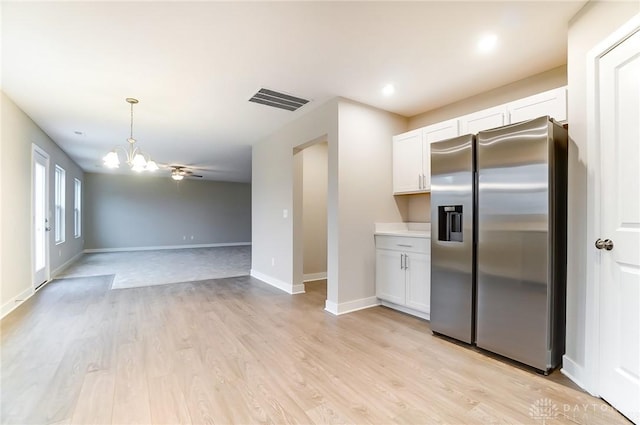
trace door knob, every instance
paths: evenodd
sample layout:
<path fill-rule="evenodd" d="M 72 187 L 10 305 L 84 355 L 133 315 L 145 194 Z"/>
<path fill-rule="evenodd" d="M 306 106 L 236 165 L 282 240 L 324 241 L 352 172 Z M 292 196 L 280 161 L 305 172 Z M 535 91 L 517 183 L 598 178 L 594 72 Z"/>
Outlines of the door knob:
<path fill-rule="evenodd" d="M 599 238 L 596 240 L 595 245 L 596 248 L 601 250 L 602 249 L 609 251 L 613 249 L 614 245 L 613 241 L 609 239 L 605 239 L 603 240 Z"/>

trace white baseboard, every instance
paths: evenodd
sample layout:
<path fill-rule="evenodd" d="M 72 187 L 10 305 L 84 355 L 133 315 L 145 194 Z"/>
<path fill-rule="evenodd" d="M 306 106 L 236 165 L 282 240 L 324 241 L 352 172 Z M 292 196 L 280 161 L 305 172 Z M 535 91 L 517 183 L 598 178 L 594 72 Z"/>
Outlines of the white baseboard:
<path fill-rule="evenodd" d="M 84 255 L 84 251 L 81 251 L 78 253 L 66 262 L 51 272 L 52 279 L 56 278 L 57 274 L 61 273 L 63 271 L 73 263 L 75 262 Z"/>
<path fill-rule="evenodd" d="M 305 288 L 304 284 L 293 285 L 289 283 L 285 282 L 252 269 L 250 272 L 251 276 L 281 290 L 290 294 L 299 294 L 305 292 Z"/>
<path fill-rule="evenodd" d="M 380 304 L 386 307 L 394 309 L 402 312 L 408 314 L 427 320 L 430 320 L 430 313 L 427 313 L 412 309 L 411 308 L 381 300 Z"/>
<path fill-rule="evenodd" d="M 586 389 L 584 385 L 584 368 L 577 363 L 569 357 L 567 355 L 563 355 L 561 373 L 583 389 Z"/>
<path fill-rule="evenodd" d="M 303 277 L 303 281 L 305 282 L 309 282 L 322 280 L 326 280 L 327 278 L 327 273 L 325 272 L 322 272 L 318 273 L 314 273 L 304 274 Z"/>
<path fill-rule="evenodd" d="M 224 243 L 202 244 L 180 245 L 157 246 L 135 247 L 111 248 L 85 249 L 83 253 L 99 253 L 120 252 L 139 251 L 162 250 L 184 249 L 195 248 L 225 247 L 238 246 L 251 246 L 252 242 L 234 242 L 232 243 Z"/>
<path fill-rule="evenodd" d="M 35 292 L 32 287 L 28 288 L 19 294 L 12 298 L 0 307 L 0 319 L 3 318 L 25 301 L 31 297 Z"/>
<path fill-rule="evenodd" d="M 374 307 L 380 305 L 380 303 L 376 296 L 346 302 L 342 303 L 336 303 L 326 299 L 325 306 L 325 310 L 335 315 L 340 315 L 349 313 L 368 308 Z"/>

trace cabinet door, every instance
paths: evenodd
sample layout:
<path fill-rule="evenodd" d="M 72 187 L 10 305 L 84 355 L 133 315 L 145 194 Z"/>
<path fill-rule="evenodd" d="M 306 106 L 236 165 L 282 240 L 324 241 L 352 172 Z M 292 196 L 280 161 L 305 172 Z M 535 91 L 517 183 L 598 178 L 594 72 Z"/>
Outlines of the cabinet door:
<path fill-rule="evenodd" d="M 507 117 L 508 113 L 506 105 L 496 107 L 487 109 L 464 116 L 460 118 L 460 134 L 476 134 L 480 131 L 500 127 L 507 124 Z"/>
<path fill-rule="evenodd" d="M 532 119 L 542 116 L 548 115 L 558 121 L 566 121 L 567 117 L 567 104 L 566 87 L 552 90 L 512 102 L 507 105 L 509 110 L 510 118 L 510 123 L 515 123 Z"/>
<path fill-rule="evenodd" d="M 430 313 L 430 256 L 426 254 L 409 253 L 408 256 L 406 274 L 406 306 L 425 313 Z"/>
<path fill-rule="evenodd" d="M 405 305 L 405 270 L 401 268 L 402 257 L 403 253 L 398 251 L 384 250 L 377 249 L 376 252 L 376 296 L 380 299 L 399 304 Z"/>
<path fill-rule="evenodd" d="M 423 160 L 423 191 L 430 191 L 430 143 L 459 136 L 459 123 L 457 119 L 453 119 L 436 124 L 423 128 L 423 139 L 424 141 L 422 154 Z"/>
<path fill-rule="evenodd" d="M 422 130 L 419 129 L 393 137 L 393 193 L 409 193 L 421 191 L 421 181 L 423 173 L 422 142 Z"/>

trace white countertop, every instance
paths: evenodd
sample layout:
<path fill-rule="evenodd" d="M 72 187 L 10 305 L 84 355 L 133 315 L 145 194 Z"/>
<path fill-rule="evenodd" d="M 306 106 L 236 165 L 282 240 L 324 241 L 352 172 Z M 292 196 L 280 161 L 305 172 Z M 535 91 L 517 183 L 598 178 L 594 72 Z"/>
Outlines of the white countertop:
<path fill-rule="evenodd" d="M 405 237 L 426 238 L 430 238 L 432 232 L 428 231 L 411 231 L 409 230 L 405 231 L 400 230 L 396 231 L 381 231 L 373 233 L 379 236 L 401 236 Z"/>
<path fill-rule="evenodd" d="M 374 235 L 400 236 L 407 237 L 426 238 L 430 238 L 431 234 L 431 228 L 430 223 L 376 223 Z"/>

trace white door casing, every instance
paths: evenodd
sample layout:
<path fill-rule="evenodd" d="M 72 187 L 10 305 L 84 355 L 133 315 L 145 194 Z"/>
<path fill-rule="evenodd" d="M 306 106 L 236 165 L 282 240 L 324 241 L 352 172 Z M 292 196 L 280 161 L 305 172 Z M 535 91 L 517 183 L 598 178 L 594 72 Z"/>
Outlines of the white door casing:
<path fill-rule="evenodd" d="M 50 227 L 49 218 L 49 158 L 48 154 L 37 146 L 33 144 L 32 149 L 32 212 L 31 216 L 32 232 L 31 248 L 32 254 L 32 282 L 34 289 L 41 285 L 49 279 L 49 231 Z"/>
<path fill-rule="evenodd" d="M 585 366 L 590 376 L 589 391 L 602 397 L 623 414 L 637 423 L 640 423 L 640 168 L 640 52 L 640 15 L 595 49 L 590 56 L 592 67 L 589 81 L 593 84 L 589 107 L 589 153 L 591 168 L 589 184 L 590 210 L 588 214 L 590 250 L 589 260 L 593 267 L 588 271 L 587 314 L 588 355 L 585 359 Z M 595 245 L 596 239 L 612 241 L 612 250 L 605 249 L 607 244 L 601 243 L 598 249 Z"/>

